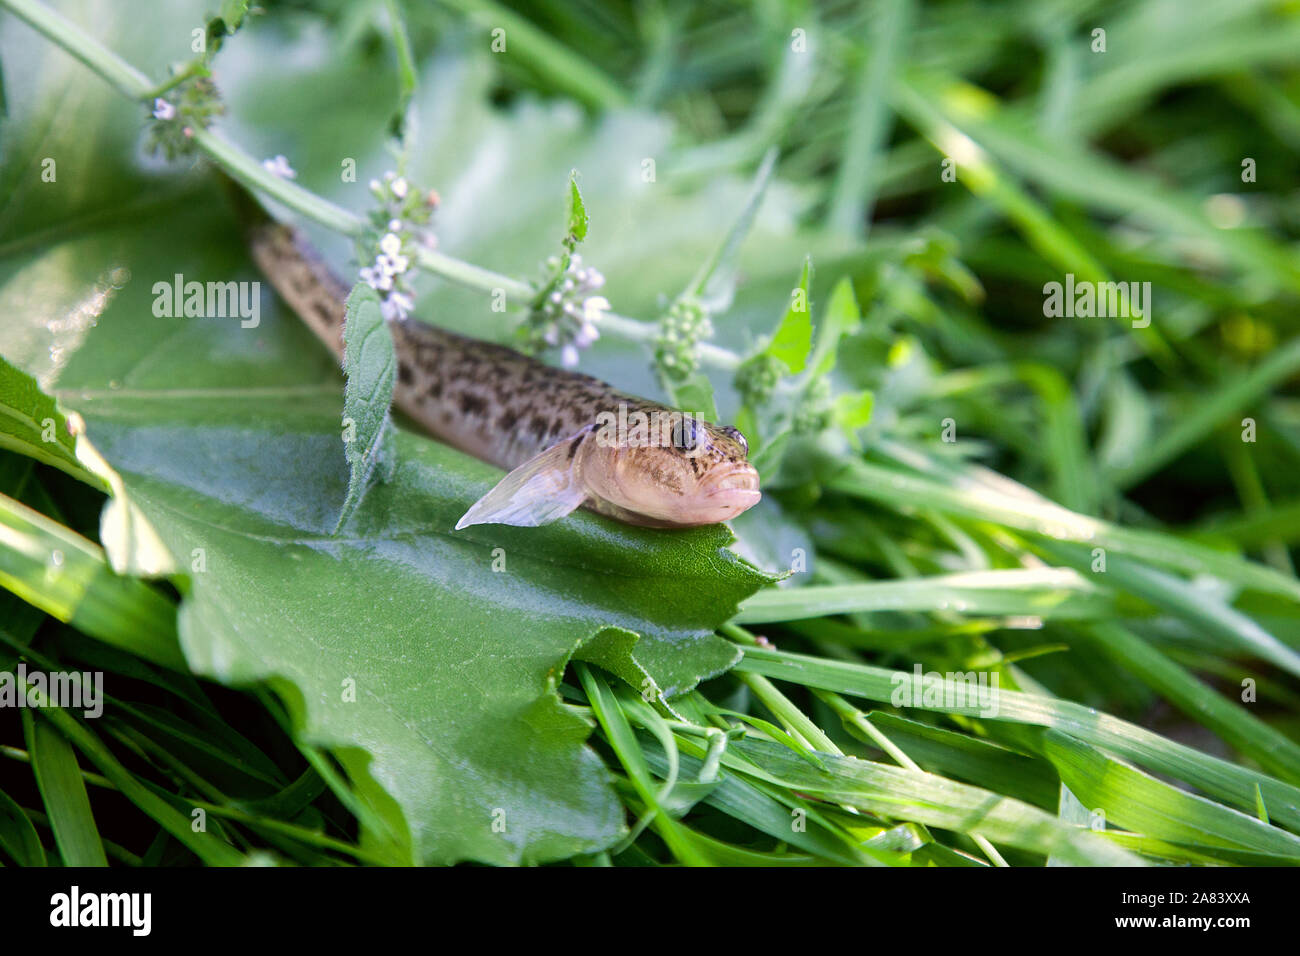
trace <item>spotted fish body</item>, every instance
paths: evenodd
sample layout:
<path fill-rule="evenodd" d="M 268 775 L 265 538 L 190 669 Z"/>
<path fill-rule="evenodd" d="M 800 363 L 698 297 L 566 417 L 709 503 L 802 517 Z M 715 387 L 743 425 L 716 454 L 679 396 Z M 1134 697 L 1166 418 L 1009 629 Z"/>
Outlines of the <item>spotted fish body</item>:
<path fill-rule="evenodd" d="M 543 524 L 584 506 L 628 523 L 661 527 L 686 527 L 728 520 L 759 501 L 758 474 L 748 462 L 746 441 L 735 429 L 687 419 L 660 404 L 622 393 L 593 377 L 550 367 L 506 347 L 461 336 L 412 319 L 389 321 L 399 370 L 393 402 L 439 440 L 508 471 L 508 476 L 469 510 L 457 527 L 478 523 Z M 293 231 L 284 225 L 263 225 L 252 233 L 253 258 L 280 294 L 326 345 L 341 358 L 347 288 Z M 638 413 L 652 420 L 677 422 L 672 441 L 643 443 L 615 424 L 635 420 Z"/>

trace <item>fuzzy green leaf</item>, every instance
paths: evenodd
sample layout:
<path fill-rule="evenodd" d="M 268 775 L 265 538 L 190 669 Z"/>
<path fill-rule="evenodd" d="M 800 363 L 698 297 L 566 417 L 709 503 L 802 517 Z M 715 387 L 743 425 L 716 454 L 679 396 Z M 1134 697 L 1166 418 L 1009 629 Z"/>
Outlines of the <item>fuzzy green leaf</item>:
<path fill-rule="evenodd" d="M 346 524 L 361 501 L 386 451 L 391 454 L 385 447 L 389 430 L 389 415 L 396 378 L 396 360 L 391 333 L 383 317 L 378 293 L 366 283 L 358 283 L 352 290 L 347 301 L 344 337 L 346 383 L 343 419 L 343 437 L 349 469 L 348 493 L 338 519 L 338 529 Z"/>

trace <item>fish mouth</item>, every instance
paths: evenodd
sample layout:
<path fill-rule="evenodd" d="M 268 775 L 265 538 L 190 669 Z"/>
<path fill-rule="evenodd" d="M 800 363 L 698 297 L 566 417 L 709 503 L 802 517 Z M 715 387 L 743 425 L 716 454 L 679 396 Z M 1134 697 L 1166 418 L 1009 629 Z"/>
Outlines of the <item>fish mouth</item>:
<path fill-rule="evenodd" d="M 751 498 L 754 503 L 761 497 L 759 490 L 759 475 L 752 465 L 745 463 L 723 472 L 710 480 L 704 490 L 704 496 L 708 498 L 723 495 L 739 500 Z"/>

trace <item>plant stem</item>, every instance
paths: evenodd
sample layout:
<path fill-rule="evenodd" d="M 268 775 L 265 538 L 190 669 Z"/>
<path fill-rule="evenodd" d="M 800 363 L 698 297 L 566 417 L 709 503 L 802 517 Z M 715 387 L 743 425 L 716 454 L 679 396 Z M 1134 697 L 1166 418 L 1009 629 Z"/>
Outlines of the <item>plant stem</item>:
<path fill-rule="evenodd" d="M 206 69 L 204 63 L 199 57 L 189 63 L 181 70 L 177 72 L 170 78 L 146 93 L 143 98 L 149 100 L 157 98 L 188 81 L 197 75 L 206 75 Z"/>
<path fill-rule="evenodd" d="M 252 156 L 209 130 L 193 129 L 193 140 L 198 147 L 229 174 L 250 188 L 255 189 L 330 229 L 351 237 L 359 236 L 367 226 L 365 220 L 306 189 L 267 170 Z"/>
<path fill-rule="evenodd" d="M 535 292 L 527 283 L 476 265 L 459 260 L 434 250 L 423 249 L 418 252 L 417 263 L 421 268 L 465 286 L 489 293 L 503 289 L 508 298 L 526 303 L 533 299 Z"/>
<path fill-rule="evenodd" d="M 148 96 L 154 86 L 145 75 L 117 56 L 76 25 L 55 11 L 34 0 L 0 0 L 2 5 L 39 32 L 71 54 L 129 98 L 142 99 Z"/>

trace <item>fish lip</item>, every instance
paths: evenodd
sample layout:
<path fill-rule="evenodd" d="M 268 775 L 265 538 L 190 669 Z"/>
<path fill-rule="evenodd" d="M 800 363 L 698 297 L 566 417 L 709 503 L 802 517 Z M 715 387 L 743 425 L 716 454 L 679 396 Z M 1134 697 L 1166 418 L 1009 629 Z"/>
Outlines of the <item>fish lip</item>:
<path fill-rule="evenodd" d="M 753 494 L 755 503 L 761 496 L 759 486 L 759 475 L 752 465 L 747 462 L 728 470 L 710 480 L 704 493 L 704 497 L 711 498 L 721 494 Z M 746 479 L 739 482 L 733 482 L 737 478 Z"/>
<path fill-rule="evenodd" d="M 758 488 L 725 488 L 708 494 L 706 498 L 712 499 L 719 495 L 726 494 L 731 496 L 735 499 L 744 498 L 746 502 L 742 510 L 746 510 L 759 502 L 763 496 Z M 740 500 L 735 500 L 732 504 L 741 504 Z"/>

